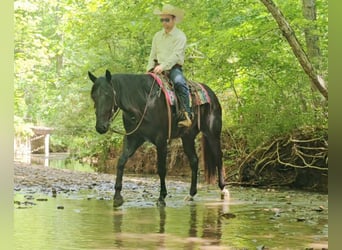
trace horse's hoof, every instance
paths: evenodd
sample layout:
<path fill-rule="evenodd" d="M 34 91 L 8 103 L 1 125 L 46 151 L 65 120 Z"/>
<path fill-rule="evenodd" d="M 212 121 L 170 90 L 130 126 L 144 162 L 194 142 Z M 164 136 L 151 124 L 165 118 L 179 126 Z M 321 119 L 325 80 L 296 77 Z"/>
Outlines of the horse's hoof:
<path fill-rule="evenodd" d="M 113 206 L 114 207 L 120 207 L 124 202 L 125 201 L 121 198 L 122 199 L 114 199 Z"/>
<path fill-rule="evenodd" d="M 230 194 L 228 190 L 229 189 L 223 188 L 223 190 L 221 192 L 221 200 L 225 200 L 225 201 L 229 200 L 230 196 Z"/>
<path fill-rule="evenodd" d="M 184 201 L 194 201 L 194 197 L 193 196 L 187 195 L 184 199 Z"/>
<path fill-rule="evenodd" d="M 166 202 L 163 200 L 158 200 L 157 202 L 157 206 L 160 207 L 165 207 L 166 206 Z"/>

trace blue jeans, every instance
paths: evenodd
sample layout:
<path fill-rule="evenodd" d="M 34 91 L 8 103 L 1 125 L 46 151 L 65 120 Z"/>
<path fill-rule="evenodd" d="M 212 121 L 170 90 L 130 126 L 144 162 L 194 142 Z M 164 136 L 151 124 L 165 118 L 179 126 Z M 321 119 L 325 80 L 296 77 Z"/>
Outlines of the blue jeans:
<path fill-rule="evenodd" d="M 170 78 L 174 85 L 174 87 L 175 91 L 181 102 L 181 109 L 184 109 L 190 116 L 191 114 L 189 99 L 189 89 L 185 79 L 183 75 L 182 69 L 178 67 L 175 67 L 170 70 Z"/>

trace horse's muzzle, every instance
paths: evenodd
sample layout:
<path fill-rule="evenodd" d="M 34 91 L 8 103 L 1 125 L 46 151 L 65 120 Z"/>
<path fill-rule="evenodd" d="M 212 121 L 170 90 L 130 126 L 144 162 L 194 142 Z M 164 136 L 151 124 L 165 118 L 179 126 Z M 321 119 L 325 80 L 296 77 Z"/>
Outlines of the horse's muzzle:
<path fill-rule="evenodd" d="M 107 132 L 108 130 L 108 125 L 100 124 L 96 124 L 96 131 L 101 134 L 103 134 Z"/>

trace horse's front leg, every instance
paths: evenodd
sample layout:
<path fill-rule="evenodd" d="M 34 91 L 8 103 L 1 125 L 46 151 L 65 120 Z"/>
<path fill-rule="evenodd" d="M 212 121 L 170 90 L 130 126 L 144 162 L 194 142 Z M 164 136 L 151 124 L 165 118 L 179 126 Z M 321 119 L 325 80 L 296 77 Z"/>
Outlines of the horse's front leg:
<path fill-rule="evenodd" d="M 166 163 L 167 149 L 167 145 L 165 140 L 165 143 L 160 144 L 162 145 L 157 145 L 157 163 L 158 173 L 160 180 L 160 194 L 158 200 L 157 205 L 161 206 L 165 206 L 166 205 L 165 201 L 166 195 L 167 197 L 167 192 L 165 180 L 166 174 Z"/>
<path fill-rule="evenodd" d="M 125 164 L 127 161 L 128 157 L 123 154 L 120 157 L 117 165 L 115 185 L 114 201 L 113 205 L 114 207 L 118 207 L 122 205 L 124 201 L 122 195 L 121 196 L 122 184 L 123 172 Z"/>
<path fill-rule="evenodd" d="M 141 146 L 144 141 L 144 140 L 138 138 L 125 136 L 124 139 L 123 147 L 123 151 L 118 161 L 117 166 L 117 170 L 115 185 L 114 201 L 113 205 L 114 207 L 118 207 L 122 205 L 124 201 L 122 196 L 121 194 L 122 186 L 122 182 L 124 170 L 124 167 L 129 157 L 133 155 L 138 147 Z"/>

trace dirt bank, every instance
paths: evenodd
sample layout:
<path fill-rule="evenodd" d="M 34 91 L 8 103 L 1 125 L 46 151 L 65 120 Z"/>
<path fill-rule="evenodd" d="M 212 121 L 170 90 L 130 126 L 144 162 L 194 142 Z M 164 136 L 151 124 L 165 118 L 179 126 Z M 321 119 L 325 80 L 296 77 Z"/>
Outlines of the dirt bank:
<path fill-rule="evenodd" d="M 223 132 L 222 137 L 223 164 L 226 174 L 226 183 L 232 185 L 271 188 L 280 186 L 295 189 L 319 192 L 328 193 L 328 137 L 327 130 L 323 128 L 303 128 L 294 131 L 290 134 L 286 134 L 277 138 L 272 138 L 263 145 L 250 152 L 245 140 L 238 138 L 234 138 L 228 131 Z M 125 171 L 138 174 L 157 174 L 157 160 L 155 147 L 151 144 L 146 144 L 140 147 L 128 161 L 125 167 Z M 167 170 L 169 175 L 180 176 L 188 176 L 191 174 L 188 160 L 183 151 L 181 140 L 172 140 L 168 146 L 167 163 Z M 121 153 L 121 149 L 111 149 L 107 159 L 104 161 L 99 161 L 94 165 L 98 172 L 115 173 L 116 162 Z M 200 135 L 196 142 L 196 149 L 200 160 L 199 167 L 199 171 L 203 171 L 203 166 L 200 139 Z"/>
<path fill-rule="evenodd" d="M 62 169 L 58 169 L 36 165 L 31 165 L 15 162 L 14 165 L 14 189 L 17 191 L 24 189 L 29 189 L 38 192 L 51 192 L 51 190 L 64 191 L 68 190 L 77 191 L 84 189 L 106 189 L 111 190 L 114 186 L 114 178 L 112 174 L 91 173 Z"/>
<path fill-rule="evenodd" d="M 103 197 L 104 193 L 107 199 L 111 199 L 114 193 L 115 175 L 111 174 L 78 171 L 63 169 L 59 169 L 37 165 L 31 165 L 14 162 L 14 191 L 26 194 L 41 193 L 49 194 L 49 195 L 61 193 L 76 193 L 84 191 L 88 191 L 92 193 L 97 197 Z M 123 191 L 125 195 L 130 196 L 146 198 L 150 198 L 152 194 L 157 198 L 159 194 L 159 180 L 157 175 L 144 176 L 143 178 L 125 174 L 123 184 Z M 169 177 L 167 180 L 169 194 L 175 193 L 181 191 L 181 193 L 188 193 L 190 184 L 190 180 L 186 180 L 181 178 L 174 179 L 176 178 Z"/>

